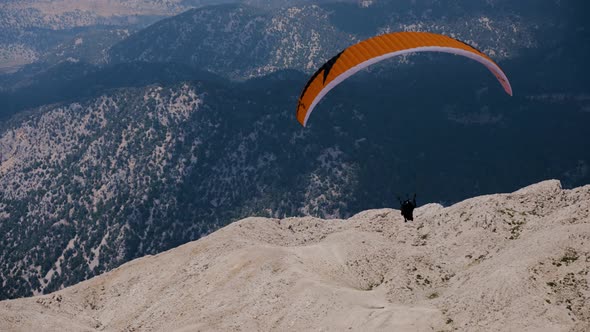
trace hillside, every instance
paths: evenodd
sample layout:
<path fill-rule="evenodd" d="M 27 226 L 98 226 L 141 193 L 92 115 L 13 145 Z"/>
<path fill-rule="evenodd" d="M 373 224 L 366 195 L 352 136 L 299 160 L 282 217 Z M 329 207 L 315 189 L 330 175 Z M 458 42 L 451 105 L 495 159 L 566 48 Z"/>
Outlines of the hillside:
<path fill-rule="evenodd" d="M 327 1 L 311 0 L 188 0 L 2 0 L 0 7 L 0 74 L 14 72 L 28 64 L 34 63 L 46 65 L 71 59 L 104 64 L 104 55 L 110 47 L 130 34 L 163 18 L 179 14 L 191 9 L 230 3 L 242 3 L 255 6 L 263 10 L 275 10 L 281 7 L 302 5 L 309 2 L 320 3 Z"/>
<path fill-rule="evenodd" d="M 310 215 L 323 218 L 347 218 L 360 211 L 391 205 L 397 195 L 416 191 L 420 199 L 446 205 L 480 194 L 508 191 L 549 178 L 559 178 L 566 188 L 590 183 L 587 129 L 590 113 L 583 111 L 589 102 L 580 95 L 532 95 L 505 100 L 495 100 L 496 81 L 472 87 L 478 73 L 468 73 L 472 67 L 454 58 L 445 67 L 420 65 L 420 71 L 396 70 L 395 80 L 375 82 L 369 73 L 332 92 L 305 130 L 295 121 L 293 108 L 306 75 L 286 71 L 237 85 L 206 76 L 200 81 L 152 85 L 154 77 L 173 81 L 202 75 L 179 66 L 159 66 L 155 64 L 120 65 L 78 77 L 69 74 L 78 68 L 75 63 L 61 71 L 63 83 L 50 80 L 29 87 L 20 94 L 54 103 L 14 117 L 0 134 L 0 234 L 0 277 L 3 281 L 0 300 L 52 292 L 115 268 L 126 261 L 149 254 L 155 254 L 196 239 L 231 222 L 249 216 L 277 217 Z M 438 81 L 425 79 L 413 86 L 404 86 L 402 82 L 411 77 L 451 76 L 463 78 L 447 89 L 437 88 Z M 416 100 L 417 91 L 431 91 L 431 98 Z M 59 102 L 53 98 L 60 94 L 70 100 Z M 547 133 L 561 133 L 548 139 Z"/>
<path fill-rule="evenodd" d="M 22 331 L 35 330 L 85 331 L 102 330 L 272 330 L 283 331 L 320 330 L 325 331 L 410 329 L 414 331 L 587 331 L 590 327 L 590 204 L 590 185 L 564 191 L 557 180 L 535 184 L 512 193 L 475 197 L 446 208 L 430 203 L 416 210 L 414 222 L 404 223 L 396 209 L 367 210 L 346 220 L 322 220 L 309 217 L 281 219 L 249 218 L 234 223 L 199 240 L 157 255 L 137 259 L 103 275 L 49 295 L 0 302 L 0 330 Z"/>
<path fill-rule="evenodd" d="M 547 44 L 547 37 L 552 34 L 540 30 L 537 23 L 538 18 L 528 12 L 526 17 L 510 7 L 490 10 L 486 7 L 465 9 L 461 6 L 439 6 L 428 1 L 420 6 L 401 3 L 383 3 L 365 8 L 357 4 L 339 3 L 300 6 L 271 11 L 244 5 L 227 5 L 193 9 L 176 16 L 162 20 L 121 41 L 109 49 L 109 62 L 116 63 L 135 61 L 160 62 L 178 62 L 198 67 L 232 79 L 244 79 L 261 76 L 281 69 L 295 69 L 311 73 L 332 56 L 348 46 L 370 36 L 395 31 L 429 31 L 445 34 L 469 42 L 499 60 L 515 57 L 521 52 Z M 548 29 L 559 29 L 552 19 L 544 21 L 544 26 Z"/>
<path fill-rule="evenodd" d="M 587 125 L 590 121 L 589 62 L 588 21 L 579 15 L 582 11 L 559 2 L 462 1 L 444 2 L 429 0 L 371 1 L 310 4 L 305 0 L 290 3 L 290 8 L 271 8 L 269 1 L 254 0 L 191 10 L 141 29 L 158 18 L 147 14 L 128 21 L 123 14 L 113 16 L 114 21 L 79 23 L 74 19 L 39 20 L 59 26 L 27 25 L 24 18 L 0 8 L 0 27 L 5 24 L 0 43 L 31 43 L 37 51 L 21 58 L 21 46 L 9 50 L 18 60 L 38 62 L 12 74 L 0 76 L 0 247 L 0 300 L 53 292 L 105 272 L 135 258 L 158 253 L 199 238 L 246 216 L 277 217 L 310 215 L 320 218 L 348 218 L 362 210 L 390 206 L 397 195 L 416 192 L 420 200 L 449 205 L 476 195 L 509 191 L 547 179 L 559 179 L 565 189 L 590 183 L 590 144 Z M 448 55 L 417 55 L 378 65 L 353 77 L 326 96 L 307 128 L 301 128 L 293 117 L 298 95 L 313 69 L 344 46 L 371 35 L 394 30 L 430 30 L 458 37 L 488 52 L 508 74 L 515 89 L 515 97 L 505 96 L 492 75 L 477 63 Z M 173 3 L 196 7 L 220 1 L 164 1 L 148 2 L 155 7 Z M 48 3 L 44 0 L 8 1 L 3 8 Z M 118 2 L 130 10 L 142 9 L 144 0 Z M 69 5 L 88 6 L 89 1 L 59 0 L 65 13 Z M 241 83 L 226 79 L 256 77 Z"/>
<path fill-rule="evenodd" d="M 85 61 L 102 62 L 104 52 L 114 43 L 121 40 L 137 28 L 154 22 L 159 18 L 176 14 L 187 9 L 180 4 L 180 0 L 162 0 L 154 1 L 132 0 L 89 0 L 5 0 L 0 3 L 0 63 L 0 75 L 4 72 L 13 72 L 30 63 L 53 63 L 71 58 Z"/>

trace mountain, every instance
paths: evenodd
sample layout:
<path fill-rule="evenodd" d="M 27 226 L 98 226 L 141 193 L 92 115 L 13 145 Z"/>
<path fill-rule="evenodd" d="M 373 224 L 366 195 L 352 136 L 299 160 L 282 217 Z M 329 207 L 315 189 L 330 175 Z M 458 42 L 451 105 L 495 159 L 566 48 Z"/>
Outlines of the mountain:
<path fill-rule="evenodd" d="M 83 62 L 67 61 L 47 68 L 40 66 L 29 71 L 23 70 L 11 75 L 6 75 L 4 81 L 0 79 L 0 103 L 6 106 L 0 112 L 0 119 L 6 119 L 11 115 L 21 111 L 59 102 L 77 101 L 83 98 L 97 97 L 105 93 L 111 93 L 115 88 L 136 87 L 142 87 L 155 83 L 167 84 L 190 80 L 204 79 L 216 81 L 223 80 L 212 74 L 182 64 L 166 63 L 129 63 L 110 66 L 98 66 Z"/>
<path fill-rule="evenodd" d="M 3 2 L 0 8 L 2 14 L 0 24 L 20 29 L 33 28 L 60 30 L 77 27 L 110 24 L 119 24 L 133 17 L 152 16 L 167 16 L 177 14 L 186 8 L 181 4 L 182 0 L 159 0 L 155 1 L 135 0 L 114 1 L 110 0 L 52 0 L 9 0 Z"/>
<path fill-rule="evenodd" d="M 361 74 L 358 79 L 332 92 L 304 130 L 293 118 L 298 92 L 308 76 L 290 70 L 240 83 L 231 82 L 212 76 L 195 82 L 174 83 L 176 76 L 166 71 L 175 67 L 163 67 L 156 76 L 170 75 L 172 83 L 147 85 L 152 77 L 142 63 L 135 71 L 122 65 L 109 71 L 113 75 L 120 74 L 129 79 L 97 80 L 111 75 L 91 74 L 89 89 L 102 94 L 95 98 L 91 92 L 75 101 L 60 102 L 17 115 L 5 126 L 0 137 L 0 232 L 6 234 L 0 242 L 3 286 L 0 298 L 10 298 L 50 292 L 109 270 L 133 258 L 158 253 L 207 234 L 228 223 L 249 216 L 274 217 L 308 215 L 345 218 L 365 209 L 397 205 L 395 196 L 418 191 L 419 202 L 434 201 L 449 204 L 478 193 L 492 193 L 555 176 L 561 178 L 568 187 L 590 182 L 587 129 L 590 113 L 584 111 L 590 101 L 581 95 L 530 95 L 499 101 L 491 91 L 470 87 L 475 76 L 486 76 L 485 68 L 477 74 L 460 59 L 450 58 L 447 66 L 427 65 L 428 59 L 417 60 L 425 65 L 396 70 L 394 81 L 376 81 L 372 73 Z M 414 77 L 443 76 L 453 72 L 458 81 L 447 89 L 439 89 L 436 80 L 403 85 Z M 415 84 L 432 94 L 419 102 L 414 96 Z M 453 93 L 472 90 L 470 94 L 453 97 Z M 463 101 L 440 105 L 439 100 Z M 548 139 L 547 132 L 562 132 Z M 486 84 L 498 84 L 490 76 Z M 132 85 L 137 87 L 110 86 L 116 84 Z M 394 86 L 400 94 L 389 93 Z"/>
<path fill-rule="evenodd" d="M 96 47 L 96 53 L 77 50 L 75 40 L 62 50 L 68 59 L 51 64 L 37 63 L 0 78 L 0 102 L 3 121 L 0 125 L 0 232 L 6 236 L 0 241 L 0 299 L 13 298 L 55 291 L 117 267 L 134 258 L 157 253 L 197 239 L 225 225 L 248 216 L 281 217 L 310 215 L 325 218 L 346 218 L 367 209 L 397 206 L 397 197 L 417 191 L 419 203 L 434 202 L 448 205 L 476 195 L 508 191 L 549 178 L 558 178 L 567 189 L 590 183 L 590 142 L 587 138 L 590 111 L 589 43 L 587 21 L 568 12 L 573 9 L 553 2 L 547 8 L 488 1 L 487 7 L 465 7 L 461 1 L 445 6 L 432 2 L 420 2 L 387 12 L 387 2 L 376 1 L 362 5 L 330 4 L 264 10 L 242 5 L 226 5 L 190 11 L 127 37 L 104 59 L 104 47 L 83 37 L 78 46 Z M 481 8 L 489 20 L 460 29 L 462 36 L 501 36 L 485 40 L 512 81 L 515 97 L 504 96 L 494 78 L 479 64 L 448 55 L 420 55 L 378 65 L 351 78 L 326 95 L 304 130 L 295 122 L 294 111 L 298 96 L 314 66 L 350 40 L 395 26 L 396 17 L 425 18 L 421 23 L 438 22 L 458 27 L 466 25 L 459 18 L 475 20 Z M 285 61 L 266 66 L 277 50 L 286 54 Z M 265 29 L 280 26 L 280 22 L 290 23 L 272 35 Z M 219 40 L 206 38 L 208 23 Z M 502 19 L 523 23 L 512 30 Z M 448 32 L 448 25 L 427 25 Z M 493 28 L 484 34 L 484 22 Z"/>
<path fill-rule="evenodd" d="M 428 31 L 446 34 L 474 45 L 498 60 L 515 57 L 524 50 L 548 46 L 547 38 L 565 29 L 560 24 L 561 17 L 568 16 L 568 11 L 558 6 L 541 20 L 535 13 L 525 12 L 515 6 L 506 6 L 490 8 L 490 4 L 464 6 L 464 2 L 452 5 L 429 1 L 418 4 L 401 2 L 380 2 L 368 7 L 347 3 L 333 3 L 285 8 L 270 11 L 243 5 L 227 5 L 194 9 L 177 16 L 160 21 L 113 46 L 109 52 L 110 63 L 134 61 L 163 62 L 179 62 L 195 66 L 232 79 L 245 79 L 266 74 L 279 69 L 295 69 L 311 73 L 332 56 L 344 48 L 367 37 L 391 31 Z M 536 9 L 541 13 L 548 14 L 542 9 Z"/>
<path fill-rule="evenodd" d="M 156 1 L 138 0 L 24 0 L 4 0 L 0 4 L 0 73 L 13 72 L 28 64 L 48 62 L 54 64 L 56 59 L 62 61 L 69 58 L 102 62 L 108 48 L 128 35 L 163 18 L 175 15 L 190 9 L 229 3 L 240 3 L 249 4 L 267 10 L 274 10 L 281 7 L 299 5 L 312 2 L 320 3 L 323 1 L 296 0 L 274 1 L 246 0 L 160 0 Z"/>
<path fill-rule="evenodd" d="M 13 72 L 25 65 L 38 62 L 53 62 L 57 58 L 63 60 L 70 58 L 102 61 L 101 53 L 117 41 L 119 41 L 131 31 L 147 24 L 155 22 L 158 18 L 174 14 L 178 8 L 174 9 L 164 1 L 112 1 L 108 0 L 92 1 L 48 0 L 37 0 L 17 1 L 10 0 L 0 3 L 0 28 L 3 32 L 0 36 L 0 72 Z"/>
<path fill-rule="evenodd" d="M 281 69 L 288 68 L 313 70 L 337 48 L 344 48 L 352 37 L 336 30 L 326 18 L 326 12 L 315 6 L 296 7 L 278 11 L 276 14 L 253 7 L 238 5 L 225 5 L 192 10 L 169 19 L 163 20 L 115 45 L 109 50 L 109 62 L 114 63 L 134 61 L 163 62 L 178 62 L 191 65 L 233 79 L 241 79 L 263 75 Z"/>
<path fill-rule="evenodd" d="M 386 209 L 364 211 L 348 219 L 323 220 L 310 217 L 281 219 L 249 218 L 234 223 L 199 240 L 159 254 L 134 260 L 100 276 L 49 295 L 0 302 L 0 330 L 58 329 L 62 331 L 98 330 L 298 330 L 355 331 L 378 330 L 449 331 L 456 330 L 483 331 L 587 331 L 590 327 L 589 263 L 590 257 L 590 185 L 563 191 L 558 181 L 545 181 L 508 194 L 496 194 L 473 198 L 445 208 L 437 204 L 429 204 L 415 210 L 415 222 L 404 223 L 398 210 Z"/>

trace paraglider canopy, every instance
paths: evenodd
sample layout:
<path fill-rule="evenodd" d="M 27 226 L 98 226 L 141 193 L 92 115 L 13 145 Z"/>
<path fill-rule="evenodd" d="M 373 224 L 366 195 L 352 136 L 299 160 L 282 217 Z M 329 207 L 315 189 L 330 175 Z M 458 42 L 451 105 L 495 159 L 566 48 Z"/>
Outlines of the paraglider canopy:
<path fill-rule="evenodd" d="M 297 119 L 302 126 L 306 125 L 310 115 L 320 100 L 332 89 L 343 81 L 357 72 L 373 64 L 392 57 L 405 54 L 419 52 L 444 52 L 468 57 L 485 65 L 494 75 L 503 87 L 507 94 L 512 95 L 512 89 L 506 76 L 497 64 L 484 53 L 465 43 L 444 35 L 424 32 L 396 32 L 370 38 L 347 48 L 332 58 L 318 69 L 306 84 L 300 96 L 297 108 Z"/>

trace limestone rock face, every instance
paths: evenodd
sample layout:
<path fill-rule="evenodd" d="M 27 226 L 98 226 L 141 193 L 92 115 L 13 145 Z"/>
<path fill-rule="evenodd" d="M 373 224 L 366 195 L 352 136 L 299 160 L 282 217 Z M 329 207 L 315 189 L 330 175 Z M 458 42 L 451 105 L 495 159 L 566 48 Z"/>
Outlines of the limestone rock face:
<path fill-rule="evenodd" d="M 398 210 L 388 209 L 364 211 L 346 220 L 324 220 L 307 217 L 282 219 L 248 218 L 234 223 L 206 237 L 160 254 L 137 259 L 105 274 L 49 295 L 0 302 L 0 331 L 56 330 L 62 331 L 123 330 L 201 331 L 346 331 L 453 331 L 590 331 L 590 185 L 564 191 L 558 181 L 545 181 L 509 194 L 499 194 L 476 197 L 445 208 L 434 203 L 416 209 L 414 222 L 404 223 Z"/>

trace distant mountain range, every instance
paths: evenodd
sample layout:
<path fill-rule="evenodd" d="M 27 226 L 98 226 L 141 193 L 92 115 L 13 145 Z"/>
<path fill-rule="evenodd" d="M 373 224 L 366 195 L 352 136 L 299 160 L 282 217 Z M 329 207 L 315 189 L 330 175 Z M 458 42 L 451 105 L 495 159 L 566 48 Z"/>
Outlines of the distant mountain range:
<path fill-rule="evenodd" d="M 556 3 L 548 9 L 539 5 L 524 16 L 524 9 L 502 2 L 491 2 L 485 7 L 444 6 L 433 2 L 392 9 L 391 4 L 376 1 L 371 3 L 310 5 L 271 10 L 233 4 L 192 10 L 159 22 L 137 33 L 108 28 L 92 37 L 92 29 L 60 46 L 52 61 L 34 63 L 13 74 L 0 76 L 0 101 L 3 118 L 0 129 L 0 233 L 0 268 L 1 298 L 13 298 L 57 290 L 113 268 L 130 259 L 160 252 L 204 235 L 230 222 L 251 215 L 276 217 L 308 215 L 345 218 L 365 209 L 397 206 L 396 196 L 417 192 L 419 202 L 453 203 L 474 195 L 509 191 L 548 178 L 559 178 L 566 187 L 590 183 L 590 141 L 586 138 L 590 121 L 590 97 L 587 59 L 590 53 L 587 24 Z M 495 55 L 513 83 L 515 97 L 504 96 L 491 74 L 476 63 L 446 55 L 413 56 L 373 67 L 332 90 L 314 113 L 308 128 L 302 129 L 293 117 L 298 96 L 309 75 L 324 60 L 340 49 L 373 33 L 406 29 L 431 29 L 456 35 Z"/>
<path fill-rule="evenodd" d="M 451 35 L 470 43 L 499 60 L 514 56 L 523 50 L 537 47 L 545 43 L 542 33 L 553 28 L 556 22 L 545 21 L 542 29 L 534 22 L 506 10 L 496 10 L 486 14 L 486 10 L 461 11 L 452 6 L 433 9 L 386 3 L 364 8 L 354 4 L 338 3 L 319 6 L 305 6 L 273 11 L 266 11 L 241 5 L 229 5 L 190 10 L 180 15 L 159 22 L 127 38 L 110 49 L 109 62 L 116 63 L 134 61 L 163 62 L 179 62 L 202 68 L 233 79 L 244 79 L 262 75 L 281 69 L 294 69 L 311 72 L 333 55 L 346 47 L 372 35 L 393 31 L 431 31 Z"/>
<path fill-rule="evenodd" d="M 166 17 L 172 16 L 193 8 L 198 8 L 227 3 L 242 3 L 246 5 L 253 5 L 262 10 L 273 10 L 284 7 L 309 3 L 320 3 L 324 1 L 291 0 L 279 1 L 241 0 L 160 0 L 156 1 L 138 0 L 91 0 L 9 0 L 0 2 L 0 73 L 13 72 L 25 65 L 37 62 L 52 62 L 58 59 L 64 61 L 71 57 L 80 60 L 103 61 L 101 53 L 128 34 Z M 64 49 L 72 47 L 72 42 L 82 56 L 77 56 Z M 85 38 L 86 44 L 81 43 Z"/>
<path fill-rule="evenodd" d="M 497 58 L 504 58 L 516 55 L 519 50 L 538 46 L 553 38 L 555 30 L 562 30 L 564 22 L 570 21 L 579 6 L 549 1 L 524 2 L 496 1 L 364 1 L 224 1 L 110 1 L 33 0 L 24 2 L 10 1 L 0 5 L 0 27 L 4 31 L 0 38 L 0 71 L 13 71 L 29 63 L 62 61 L 71 59 L 104 64 L 107 51 L 113 61 L 178 61 L 216 72 L 225 76 L 244 78 L 265 74 L 278 69 L 290 68 L 310 71 L 330 55 L 362 38 L 383 32 L 405 30 L 426 30 L 448 34 L 462 39 L 478 47 Z M 185 14 L 160 22 L 108 51 L 113 45 L 158 20 L 188 10 Z M 221 8 L 207 5 L 225 3 Z M 227 65 L 231 66 L 229 73 L 224 70 Z M 150 42 L 155 37 L 158 43 Z"/>

